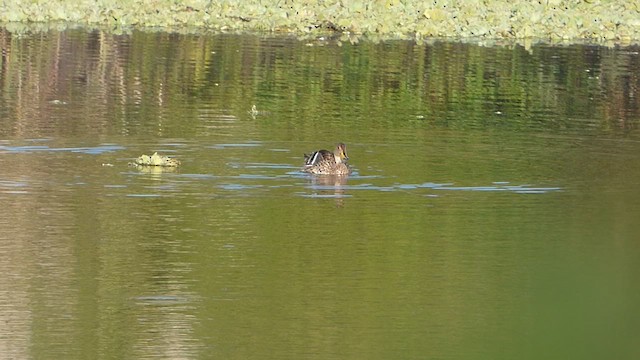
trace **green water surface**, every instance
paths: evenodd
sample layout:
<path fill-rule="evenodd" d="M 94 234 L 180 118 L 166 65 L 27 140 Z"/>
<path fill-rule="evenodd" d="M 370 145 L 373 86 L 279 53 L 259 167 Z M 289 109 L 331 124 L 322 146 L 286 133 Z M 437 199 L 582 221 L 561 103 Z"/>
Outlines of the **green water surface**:
<path fill-rule="evenodd" d="M 638 359 L 640 240 L 640 165 L 638 49 L 582 45 L 486 46 L 471 43 L 436 41 L 421 45 L 406 41 L 348 43 L 329 38 L 309 39 L 224 34 L 203 36 L 136 32 L 125 35 L 79 29 L 16 35 L 0 29 L 3 53 L 0 75 L 0 318 L 0 351 L 6 358 L 51 359 Z M 347 178 L 313 177 L 301 172 L 302 154 L 318 148 L 332 148 L 336 142 L 346 142 L 353 174 Z M 137 169 L 126 165 L 135 158 L 155 151 L 178 158 L 183 163 L 177 170 Z"/>

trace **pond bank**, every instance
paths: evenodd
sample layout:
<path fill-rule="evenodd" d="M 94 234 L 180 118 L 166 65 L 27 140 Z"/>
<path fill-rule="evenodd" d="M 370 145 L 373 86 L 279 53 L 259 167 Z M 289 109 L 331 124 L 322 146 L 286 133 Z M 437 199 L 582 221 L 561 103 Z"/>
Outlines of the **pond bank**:
<path fill-rule="evenodd" d="M 73 0 L 19 1 L 0 3 L 0 22 L 68 22 L 96 26 L 106 26 L 120 28 L 137 28 L 160 27 L 168 30 L 261 31 L 306 34 L 322 33 L 327 31 L 383 37 L 417 38 L 440 37 L 502 39 L 525 39 L 530 38 L 556 40 L 634 43 L 640 42 L 640 6 L 639 2 L 610 1 L 551 0 L 527 2 L 508 2 L 495 0 L 458 2 L 446 1 L 391 0 L 366 2 L 320 1 L 222 1 L 214 2 L 202 0 L 158 0 L 79 2 Z"/>

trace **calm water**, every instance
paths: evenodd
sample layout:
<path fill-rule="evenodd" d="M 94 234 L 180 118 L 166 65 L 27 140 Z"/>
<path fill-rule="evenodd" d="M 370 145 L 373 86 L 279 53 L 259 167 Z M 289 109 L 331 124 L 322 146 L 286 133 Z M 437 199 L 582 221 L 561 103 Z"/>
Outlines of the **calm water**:
<path fill-rule="evenodd" d="M 440 41 L 422 45 L 400 41 L 378 43 L 240 35 L 191 36 L 162 33 L 113 34 L 83 30 L 14 33 L 0 29 L 3 54 L 0 78 L 0 357 L 8 359 L 535 359 L 632 359 L 640 357 L 640 286 L 636 278 L 640 270 L 640 98 L 639 49 L 576 45 L 490 46 Z M 355 173 L 347 179 L 315 178 L 299 172 L 303 152 L 329 147 L 345 141 Z M 145 171 L 126 166 L 133 158 L 157 151 L 183 161 L 177 171 Z"/>

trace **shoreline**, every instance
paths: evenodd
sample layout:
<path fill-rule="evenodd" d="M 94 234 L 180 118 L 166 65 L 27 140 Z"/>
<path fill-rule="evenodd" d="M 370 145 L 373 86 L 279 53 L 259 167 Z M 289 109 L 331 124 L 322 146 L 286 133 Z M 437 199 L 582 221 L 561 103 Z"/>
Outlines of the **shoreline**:
<path fill-rule="evenodd" d="M 145 29 L 185 32 L 251 32 L 315 36 L 328 34 L 361 36 L 384 39 L 411 39 L 421 41 L 432 38 L 467 39 L 520 42 L 529 40 L 571 43 L 610 43 L 627 45 L 640 43 L 640 2 L 609 1 L 549 0 L 521 3 L 511 3 L 497 0 L 473 1 L 461 3 L 437 0 L 432 2 L 390 0 L 348 4 L 340 1 L 270 1 L 219 2 L 214 4 L 204 0 L 141 0 L 134 2 L 121 0 L 105 1 L 98 4 L 91 1 L 59 0 L 28 2 L 18 1 L 12 4 L 3 3 L 0 7 L 0 26 L 11 27 L 18 24 L 31 25 L 61 23 L 122 31 L 137 29 Z"/>

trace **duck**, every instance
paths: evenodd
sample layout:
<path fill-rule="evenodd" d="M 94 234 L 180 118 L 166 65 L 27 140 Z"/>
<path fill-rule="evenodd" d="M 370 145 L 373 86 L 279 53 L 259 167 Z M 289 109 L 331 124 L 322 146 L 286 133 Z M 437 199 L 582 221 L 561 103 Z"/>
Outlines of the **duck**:
<path fill-rule="evenodd" d="M 346 150 L 346 145 L 343 143 L 338 143 L 334 151 L 322 150 L 315 151 L 310 154 L 304 154 L 305 161 L 303 171 L 313 174 L 322 175 L 348 175 L 351 171 L 346 162 L 348 158 Z"/>

